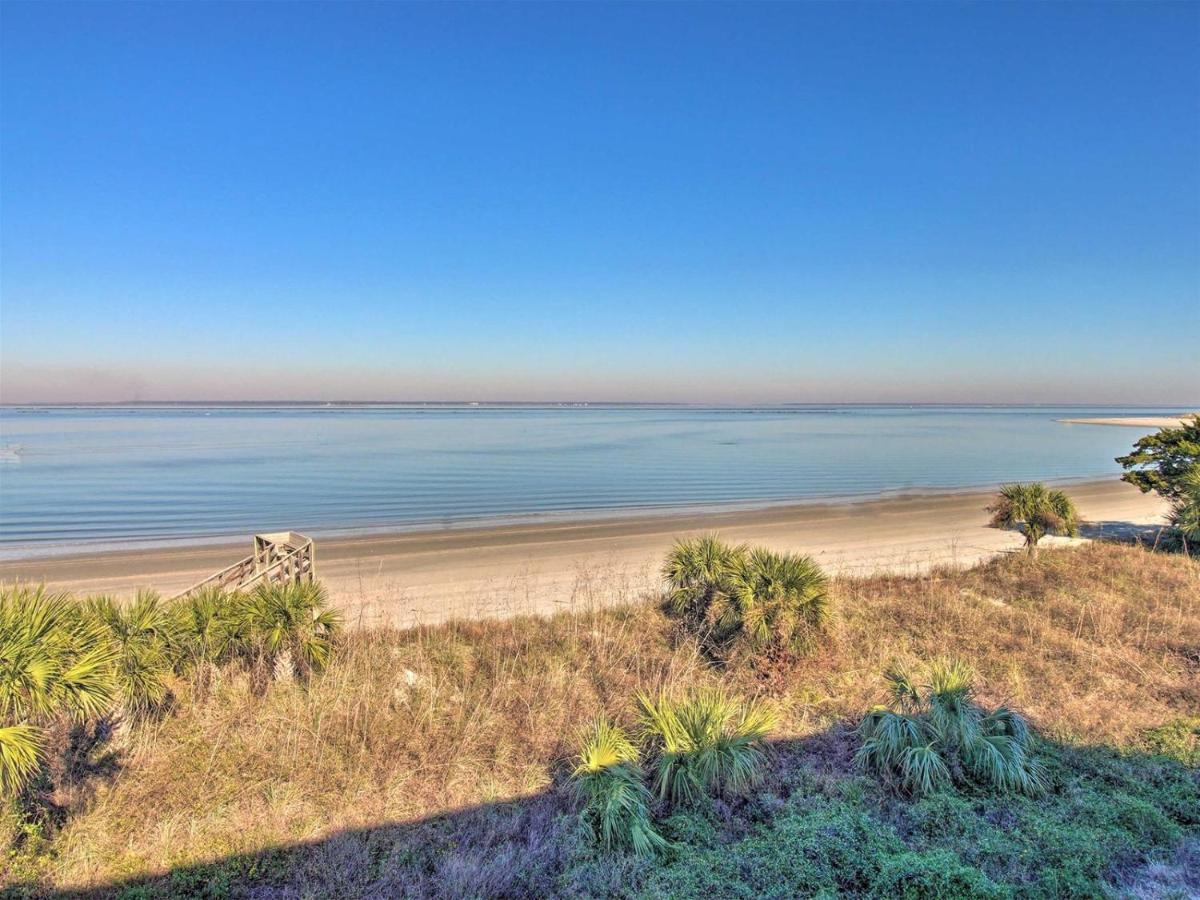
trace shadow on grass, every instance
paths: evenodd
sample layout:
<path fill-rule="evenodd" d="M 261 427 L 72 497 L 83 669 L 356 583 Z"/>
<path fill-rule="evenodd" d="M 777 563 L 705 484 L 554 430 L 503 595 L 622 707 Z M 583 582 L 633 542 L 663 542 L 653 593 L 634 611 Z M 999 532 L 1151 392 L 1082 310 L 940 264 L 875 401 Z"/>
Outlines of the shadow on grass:
<path fill-rule="evenodd" d="M 654 861 L 596 850 L 579 828 L 568 786 L 561 771 L 547 790 L 525 798 L 475 806 L 414 821 L 344 830 L 318 839 L 176 867 L 160 875 L 137 877 L 84 890 L 17 889 L 23 893 L 59 897 L 420 897 L 691 896 L 735 897 L 836 895 L 851 896 L 1097 896 L 1110 889 L 1136 894 L 1143 883 L 1165 884 L 1183 897 L 1200 893 L 1200 773 L 1166 757 L 1044 742 L 1040 752 L 1050 775 L 1052 790 L 1038 799 L 969 790 L 934 795 L 918 801 L 898 797 L 852 769 L 855 736 L 839 725 L 807 738 L 774 742 L 770 772 L 759 789 L 745 799 L 710 801 L 693 810 L 660 815 L 657 824 L 675 848 Z"/>
<path fill-rule="evenodd" d="M 62 720 L 47 728 L 47 740 L 51 750 L 41 762 L 40 770 L 15 803 L 20 815 L 26 822 L 41 826 L 41 830 L 58 829 L 76 812 L 92 804 L 100 785 L 113 783 L 124 768 L 124 750 L 114 746 L 112 740 L 116 726 L 112 719 L 104 718 L 94 723 L 80 723 Z"/>

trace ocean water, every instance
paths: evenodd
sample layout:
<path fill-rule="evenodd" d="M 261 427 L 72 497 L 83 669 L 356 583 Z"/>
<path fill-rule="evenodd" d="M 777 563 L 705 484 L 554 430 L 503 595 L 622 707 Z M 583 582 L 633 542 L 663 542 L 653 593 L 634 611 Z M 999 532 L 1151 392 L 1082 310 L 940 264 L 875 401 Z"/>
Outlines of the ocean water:
<path fill-rule="evenodd" d="M 604 511 L 762 503 L 918 490 L 990 486 L 1008 480 L 1085 478 L 1118 473 L 1115 459 L 1142 433 L 1133 428 L 1062 424 L 1060 417 L 1170 414 L 1179 410 L 1056 407 L 1016 408 L 813 406 L 735 408 L 676 406 L 534 406 L 410 405 L 252 408 L 0 408 L 0 554 L 10 557 L 90 547 L 238 536 L 288 528 L 318 535 L 541 516 L 595 515 Z"/>

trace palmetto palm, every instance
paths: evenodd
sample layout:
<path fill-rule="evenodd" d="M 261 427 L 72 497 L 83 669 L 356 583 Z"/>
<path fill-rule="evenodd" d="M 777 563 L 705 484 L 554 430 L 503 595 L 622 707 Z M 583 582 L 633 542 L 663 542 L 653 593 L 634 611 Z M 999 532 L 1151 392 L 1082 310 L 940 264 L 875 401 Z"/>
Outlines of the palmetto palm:
<path fill-rule="evenodd" d="M 928 683 L 920 688 L 909 674 L 900 670 L 889 673 L 893 708 L 880 707 L 865 716 L 856 732 L 863 741 L 855 757 L 859 767 L 876 772 L 908 793 L 919 796 L 951 785 L 958 780 L 970 780 L 1006 791 L 1034 794 L 1044 789 L 1044 770 L 1031 755 L 1032 735 L 1023 717 L 1003 706 L 988 714 L 974 702 L 971 670 L 959 661 L 941 661 L 931 666 Z"/>
<path fill-rule="evenodd" d="M 125 713 L 137 719 L 160 709 L 168 694 L 168 681 L 178 657 L 179 619 L 154 592 L 140 592 L 131 604 L 123 605 L 108 597 L 94 598 L 87 603 L 86 612 L 102 625 L 116 653 L 115 678 Z"/>
<path fill-rule="evenodd" d="M 738 642 L 758 651 L 769 646 L 794 647 L 804 642 L 813 630 L 823 627 L 829 615 L 825 576 L 811 558 L 740 545 L 726 545 L 714 534 L 677 542 L 664 563 L 663 574 L 668 586 L 668 608 L 696 633 L 705 649 L 716 655 L 727 655 Z"/>
<path fill-rule="evenodd" d="M 82 720 L 104 714 L 109 708 L 116 692 L 114 670 L 117 654 L 102 627 L 94 618 L 82 615 L 79 606 L 66 595 L 48 593 L 43 589 L 18 586 L 0 591 L 0 785 L 6 793 L 19 790 L 35 772 L 44 750 L 44 734 L 40 726 L 60 715 Z"/>
<path fill-rule="evenodd" d="M 636 697 L 645 736 L 655 744 L 654 785 L 660 798 L 675 804 L 690 804 L 709 794 L 738 794 L 757 781 L 766 758 L 766 738 L 779 720 L 772 708 L 757 700 L 745 704 L 716 689 L 691 694 L 681 699 L 674 699 L 665 693 L 655 697 L 642 693 Z"/>
<path fill-rule="evenodd" d="M 172 611 L 175 617 L 179 651 L 178 664 L 192 670 L 196 689 L 201 693 L 206 691 L 218 666 L 231 658 L 250 655 L 249 624 L 244 613 L 246 604 L 238 597 L 216 588 L 207 588 L 177 600 Z"/>
<path fill-rule="evenodd" d="M 1010 529 L 1018 528 L 1022 531 L 1027 548 L 1036 555 L 1038 541 L 1046 534 L 1061 534 L 1075 537 L 1078 533 L 1078 515 L 1073 503 L 1064 492 L 1047 488 L 1043 483 L 1006 484 L 1002 487 L 993 504 L 986 509 L 992 514 L 991 524 L 995 527 Z"/>
<path fill-rule="evenodd" d="M 572 775 L 577 796 L 583 804 L 582 820 L 593 836 L 599 839 L 605 847 L 629 846 L 640 856 L 651 855 L 666 847 L 666 842 L 653 827 L 650 812 L 651 795 L 645 784 L 636 748 L 622 729 L 601 718 L 592 724 L 584 736 L 580 753 Z"/>
<path fill-rule="evenodd" d="M 341 626 L 341 614 L 328 606 L 324 589 L 316 583 L 292 583 L 286 585 L 264 584 L 240 599 L 238 611 L 235 615 L 239 628 L 243 628 L 251 647 L 255 662 L 261 670 L 270 670 L 284 657 L 303 674 L 324 667 L 331 657 L 334 639 Z"/>
<path fill-rule="evenodd" d="M 827 625 L 829 614 L 826 576 L 811 558 L 792 554 L 783 554 L 757 548 L 744 557 L 735 570 L 733 597 L 738 616 L 740 629 L 752 649 L 759 650 L 772 645 L 795 649 L 805 643 L 811 634 Z"/>
<path fill-rule="evenodd" d="M 713 533 L 692 539 L 677 541 L 667 557 L 661 573 L 668 584 L 668 604 L 672 612 L 698 631 L 703 633 L 713 642 L 719 644 L 729 639 L 738 629 L 738 617 L 731 596 L 735 588 L 735 573 L 746 557 L 747 549 L 744 545 L 727 545 Z"/>

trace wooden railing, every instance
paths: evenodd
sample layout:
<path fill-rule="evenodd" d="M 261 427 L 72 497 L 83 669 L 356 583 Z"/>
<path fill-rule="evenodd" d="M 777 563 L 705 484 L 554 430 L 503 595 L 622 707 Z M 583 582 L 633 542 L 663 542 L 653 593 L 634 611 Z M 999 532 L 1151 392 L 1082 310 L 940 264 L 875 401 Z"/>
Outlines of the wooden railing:
<path fill-rule="evenodd" d="M 178 594 L 173 599 L 185 597 L 205 588 L 214 588 L 222 590 L 245 590 L 264 582 L 281 584 L 311 582 L 315 579 L 315 545 L 312 539 L 294 532 L 255 535 L 254 551 L 251 555 L 200 581 Z"/>

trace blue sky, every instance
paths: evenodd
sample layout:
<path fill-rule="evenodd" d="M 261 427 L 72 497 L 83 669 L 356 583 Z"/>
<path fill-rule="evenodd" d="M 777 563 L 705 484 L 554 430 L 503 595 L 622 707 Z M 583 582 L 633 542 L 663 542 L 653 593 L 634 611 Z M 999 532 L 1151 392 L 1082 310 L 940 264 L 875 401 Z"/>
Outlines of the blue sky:
<path fill-rule="evenodd" d="M 1070 401 L 1169 404 L 1200 403 L 1200 4 L 620 4 L 5 4 L 1 13 L 0 400 L 19 401 L 156 399 L 595 399 L 753 401 Z"/>

